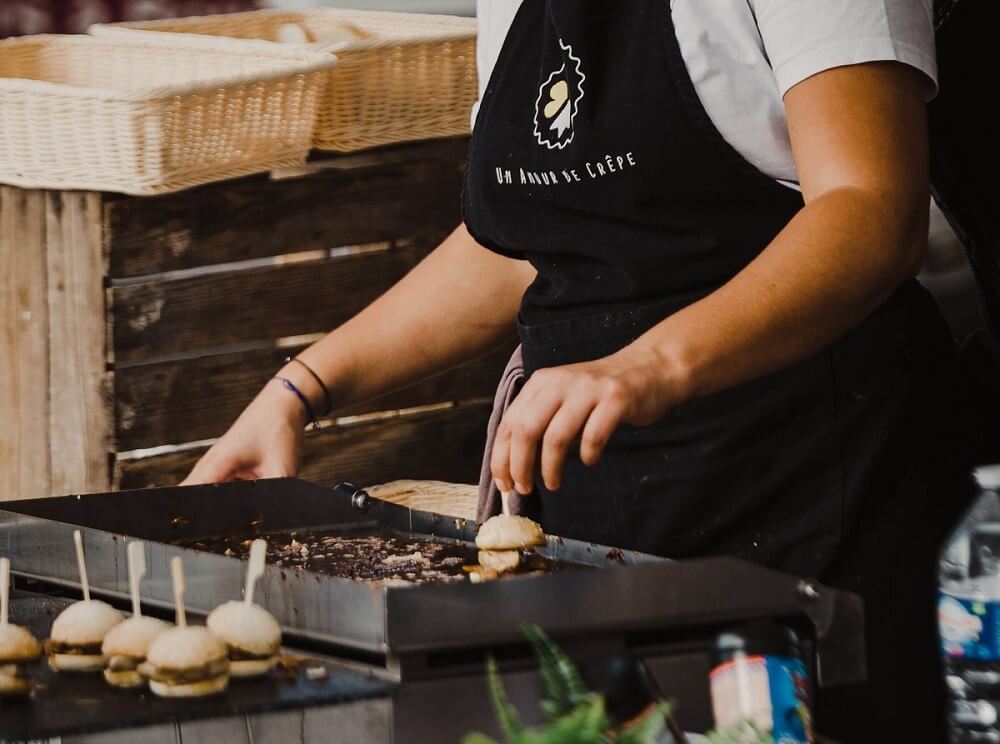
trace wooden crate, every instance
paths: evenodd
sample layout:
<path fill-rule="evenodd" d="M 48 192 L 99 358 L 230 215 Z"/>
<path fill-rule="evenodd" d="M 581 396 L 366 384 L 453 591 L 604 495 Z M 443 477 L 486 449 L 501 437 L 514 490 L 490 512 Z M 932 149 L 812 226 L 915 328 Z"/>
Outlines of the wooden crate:
<path fill-rule="evenodd" d="M 465 138 L 397 147 L 380 152 L 324 160 L 286 178 L 251 177 L 158 197 L 135 198 L 102 193 L 37 191 L 0 186 L 0 356 L 0 499 L 176 483 L 213 439 L 221 434 L 290 352 L 351 316 L 389 287 L 458 224 Z M 351 480 L 366 484 L 404 478 L 476 481 L 490 401 L 509 349 L 502 349 L 467 366 L 337 415 L 351 418 L 308 435 L 302 476 L 321 482 Z"/>

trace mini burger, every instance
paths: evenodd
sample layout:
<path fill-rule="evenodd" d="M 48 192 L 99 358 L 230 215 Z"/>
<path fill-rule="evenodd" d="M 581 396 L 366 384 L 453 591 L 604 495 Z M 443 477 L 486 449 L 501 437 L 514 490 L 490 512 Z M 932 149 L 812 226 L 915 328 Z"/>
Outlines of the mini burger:
<path fill-rule="evenodd" d="M 102 653 L 107 663 L 104 673 L 105 680 L 114 687 L 129 688 L 144 686 L 145 681 L 138 671 L 138 666 L 145 661 L 150 646 L 157 637 L 172 627 L 169 623 L 150 617 L 134 615 L 110 630 L 104 639 L 102 646 Z"/>
<path fill-rule="evenodd" d="M 44 643 L 51 669 L 63 672 L 92 672 L 104 670 L 104 658 L 101 645 L 109 631 L 124 620 L 123 614 L 101 600 L 84 600 L 70 605 L 55 619 L 51 631 L 51 637 Z"/>
<path fill-rule="evenodd" d="M 476 544 L 479 549 L 478 558 L 479 565 L 470 571 L 470 579 L 475 582 L 492 579 L 502 574 L 516 571 L 522 563 L 521 551 L 545 544 L 546 540 L 543 530 L 537 523 L 525 517 L 502 514 L 492 517 L 482 524 L 476 538 Z"/>
<path fill-rule="evenodd" d="M 277 664 L 281 638 L 280 626 L 272 615 L 259 605 L 236 601 L 231 601 L 217 607 L 207 618 L 207 628 L 228 645 L 232 677 L 250 677 L 265 674 Z"/>
<path fill-rule="evenodd" d="M 26 665 L 37 660 L 41 656 L 42 647 L 32 633 L 23 627 L 3 622 L 0 626 L 0 696 L 25 696 L 31 693 L 33 685 L 26 671 Z"/>
<path fill-rule="evenodd" d="M 148 680 L 151 691 L 160 697 L 175 698 L 201 697 L 223 692 L 228 686 L 230 667 L 228 648 L 224 642 L 214 636 L 205 626 L 179 626 L 167 630 L 156 637 L 149 647 L 145 662 L 138 666 L 139 673 Z"/>

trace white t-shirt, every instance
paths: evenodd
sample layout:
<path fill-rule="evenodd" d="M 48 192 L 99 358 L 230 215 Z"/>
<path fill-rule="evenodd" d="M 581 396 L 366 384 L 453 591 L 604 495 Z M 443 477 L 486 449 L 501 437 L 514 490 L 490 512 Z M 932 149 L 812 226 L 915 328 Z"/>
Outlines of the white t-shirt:
<path fill-rule="evenodd" d="M 702 104 L 724 138 L 762 172 L 793 186 L 798 180 L 790 144 L 782 96 L 791 87 L 814 74 L 835 67 L 866 62 L 894 60 L 911 65 L 926 75 L 928 100 L 936 93 L 937 77 L 933 30 L 933 0 L 669 0 L 681 52 Z M 476 0 L 479 29 L 478 58 L 481 96 L 521 0 Z"/>

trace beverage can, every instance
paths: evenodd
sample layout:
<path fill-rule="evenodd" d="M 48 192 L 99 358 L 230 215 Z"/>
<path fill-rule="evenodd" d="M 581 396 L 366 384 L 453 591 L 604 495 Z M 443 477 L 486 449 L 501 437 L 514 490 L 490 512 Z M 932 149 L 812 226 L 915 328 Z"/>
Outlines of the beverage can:
<path fill-rule="evenodd" d="M 790 628 L 770 622 L 753 624 L 742 628 L 728 630 L 718 636 L 715 649 L 715 662 L 710 674 L 711 698 L 716 727 L 721 731 L 751 723 L 761 732 L 770 734 L 776 744 L 812 744 L 813 740 L 808 671 L 802 658 L 798 638 Z"/>

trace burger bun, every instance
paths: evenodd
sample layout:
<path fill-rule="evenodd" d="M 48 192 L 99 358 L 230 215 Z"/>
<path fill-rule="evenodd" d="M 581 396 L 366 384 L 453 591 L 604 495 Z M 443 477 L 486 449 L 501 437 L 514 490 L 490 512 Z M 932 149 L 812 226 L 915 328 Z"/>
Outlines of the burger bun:
<path fill-rule="evenodd" d="M 35 661 L 41 656 L 42 646 L 32 633 L 24 627 L 12 624 L 0 625 L 0 664 L 18 663 Z"/>
<path fill-rule="evenodd" d="M 207 618 L 207 626 L 213 634 L 224 641 L 229 647 L 257 657 L 265 657 L 272 656 L 278 652 L 281 642 L 281 628 L 271 613 L 258 605 L 235 601 L 231 601 L 218 606 Z"/>
<path fill-rule="evenodd" d="M 158 696 L 166 698 L 184 698 L 203 697 L 220 693 L 227 689 L 229 679 L 228 675 L 220 675 L 209 679 L 188 683 L 174 683 L 149 680 L 150 690 Z"/>
<path fill-rule="evenodd" d="M 154 639 L 172 627 L 169 623 L 156 618 L 141 616 L 133 616 L 112 628 L 105 637 L 102 646 L 102 653 L 107 658 L 114 656 L 123 656 L 138 660 L 145 659 L 149 648 Z"/>
<path fill-rule="evenodd" d="M 54 621 L 50 634 L 51 640 L 63 644 L 82 646 L 101 644 L 108 632 L 124 620 L 123 614 L 101 600 L 88 600 L 74 603 L 65 608 Z"/>
<path fill-rule="evenodd" d="M 524 549 L 537 546 L 544 545 L 546 541 L 545 535 L 540 525 L 532 520 L 522 516 L 502 515 L 497 515 L 485 521 L 480 528 L 475 541 L 478 548 L 484 551 L 502 551 Z"/>

